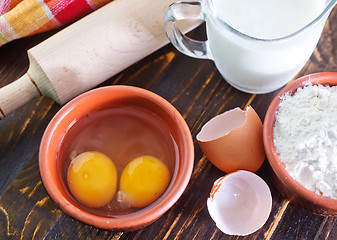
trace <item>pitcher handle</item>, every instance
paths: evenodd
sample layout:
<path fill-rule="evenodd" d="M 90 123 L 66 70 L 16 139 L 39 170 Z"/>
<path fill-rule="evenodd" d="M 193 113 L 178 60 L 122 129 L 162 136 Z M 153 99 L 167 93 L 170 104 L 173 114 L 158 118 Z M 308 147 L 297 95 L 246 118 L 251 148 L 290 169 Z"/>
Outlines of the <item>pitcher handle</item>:
<path fill-rule="evenodd" d="M 204 41 L 193 40 L 182 33 L 175 22 L 182 20 L 201 20 L 205 21 L 205 17 L 202 11 L 202 3 L 198 1 L 188 2 L 181 1 L 171 4 L 167 9 L 165 15 L 165 27 L 166 33 L 172 44 L 181 52 L 191 57 L 203 59 L 212 59 L 210 53 L 208 40 Z"/>

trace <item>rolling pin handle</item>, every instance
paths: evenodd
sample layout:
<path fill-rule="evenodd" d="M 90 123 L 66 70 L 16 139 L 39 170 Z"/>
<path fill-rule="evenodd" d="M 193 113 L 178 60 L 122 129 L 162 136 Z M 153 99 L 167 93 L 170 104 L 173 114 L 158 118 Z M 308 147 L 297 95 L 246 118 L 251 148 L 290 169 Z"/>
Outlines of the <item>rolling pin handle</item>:
<path fill-rule="evenodd" d="M 10 113 L 21 106 L 26 103 L 30 100 L 36 97 L 41 96 L 41 94 L 39 90 L 34 82 L 30 77 L 28 73 L 25 73 L 24 75 L 10 84 L 1 88 L 0 89 L 0 119 L 2 119 Z"/>

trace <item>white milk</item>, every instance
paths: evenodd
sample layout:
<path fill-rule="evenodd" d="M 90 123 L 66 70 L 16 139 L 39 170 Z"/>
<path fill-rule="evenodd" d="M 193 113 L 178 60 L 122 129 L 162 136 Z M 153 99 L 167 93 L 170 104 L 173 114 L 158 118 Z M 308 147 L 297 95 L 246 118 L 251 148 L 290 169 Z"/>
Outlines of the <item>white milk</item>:
<path fill-rule="evenodd" d="M 321 14 L 325 6 L 325 1 L 319 0 L 213 0 L 213 3 L 218 16 L 228 24 L 235 29 L 252 37 L 266 39 L 273 39 L 287 36 L 295 32 L 308 24 Z"/>
<path fill-rule="evenodd" d="M 253 38 L 247 37 L 232 31 L 210 14 L 207 14 L 206 25 L 207 23 L 207 34 L 212 57 L 216 65 L 220 72 L 229 83 L 237 88 L 247 92 L 258 93 L 266 93 L 277 89 L 293 78 L 297 74 L 307 61 L 311 55 L 318 41 L 328 14 L 324 17 L 316 24 L 298 34 L 292 36 L 281 40 L 269 40 L 285 37 L 299 30 L 307 25 L 321 14 L 325 8 L 326 0 L 212 0 L 217 16 L 233 28 Z M 264 41 L 258 40 L 252 38 L 268 39 Z"/>

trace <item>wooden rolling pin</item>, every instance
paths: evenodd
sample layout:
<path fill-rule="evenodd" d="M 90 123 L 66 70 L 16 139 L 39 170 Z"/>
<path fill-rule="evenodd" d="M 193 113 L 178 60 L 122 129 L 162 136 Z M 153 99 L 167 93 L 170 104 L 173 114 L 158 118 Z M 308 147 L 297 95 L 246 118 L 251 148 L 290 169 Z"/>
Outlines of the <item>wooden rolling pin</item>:
<path fill-rule="evenodd" d="M 41 96 L 47 96 L 62 104 L 85 91 L 94 87 L 168 43 L 164 28 L 164 16 L 166 8 L 175 0 L 115 0 L 66 28 L 34 47 L 28 50 L 30 65 L 28 71 L 23 76 L 12 83 L 0 89 L 0 120 L 4 117 L 33 98 Z M 188 31 L 195 27 L 197 23 L 182 26 L 184 30 Z"/>

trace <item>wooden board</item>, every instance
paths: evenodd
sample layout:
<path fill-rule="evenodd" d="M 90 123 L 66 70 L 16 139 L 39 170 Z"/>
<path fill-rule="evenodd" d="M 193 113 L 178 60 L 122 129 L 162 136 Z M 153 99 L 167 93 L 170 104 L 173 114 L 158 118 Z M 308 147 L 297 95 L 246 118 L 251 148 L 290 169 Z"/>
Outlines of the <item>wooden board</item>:
<path fill-rule="evenodd" d="M 33 100 L 0 121 L 0 239 L 165 239 L 311 239 L 337 239 L 337 218 L 317 216 L 290 203 L 280 195 L 273 185 L 270 174 L 270 168 L 267 160 L 257 173 L 266 181 L 271 189 L 273 198 L 272 212 L 266 224 L 257 232 L 245 237 L 229 236 L 222 233 L 211 219 L 205 206 L 213 181 L 225 174 L 213 166 L 204 156 L 194 138 L 202 125 L 215 115 L 238 106 L 242 107 L 251 104 L 263 120 L 268 106 L 277 91 L 269 94 L 255 95 L 243 93 L 229 86 L 223 79 L 211 61 L 194 59 L 182 55 L 171 45 L 167 45 L 99 86 L 122 84 L 136 86 L 148 89 L 162 96 L 174 105 L 184 117 L 192 133 L 195 145 L 195 162 L 193 174 L 187 189 L 177 203 L 157 221 L 145 228 L 134 232 L 116 232 L 97 229 L 82 223 L 62 213 L 49 197 L 44 188 L 39 174 L 38 161 L 39 144 L 44 130 L 48 123 L 61 106 L 44 97 Z M 22 75 L 28 68 L 27 50 L 55 32 L 50 32 L 12 42 L 0 48 L 0 87 L 4 86 Z M 331 15 L 316 49 L 310 60 L 298 75 L 299 76 L 310 73 L 324 71 L 337 71 L 337 9 Z M 194 38 L 201 38 L 204 33 L 204 26 L 191 33 Z"/>

